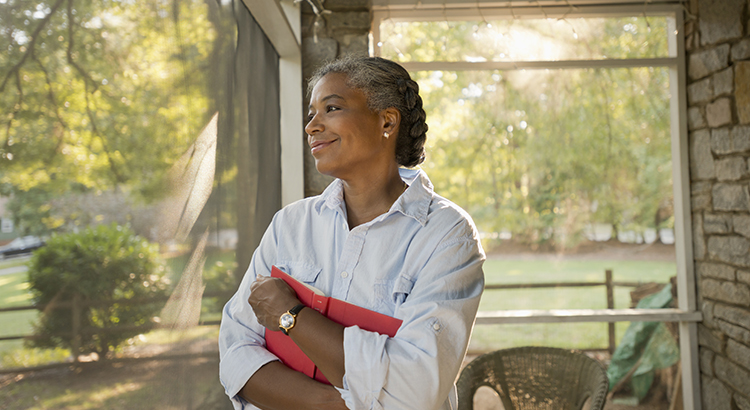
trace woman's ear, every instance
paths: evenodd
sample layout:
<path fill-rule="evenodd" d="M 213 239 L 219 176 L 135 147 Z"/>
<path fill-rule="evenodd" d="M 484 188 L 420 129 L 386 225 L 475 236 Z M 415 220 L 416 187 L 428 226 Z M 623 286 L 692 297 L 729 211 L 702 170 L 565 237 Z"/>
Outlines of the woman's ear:
<path fill-rule="evenodd" d="M 401 117 L 400 112 L 395 108 L 391 107 L 385 109 L 381 111 L 382 127 L 383 127 L 382 131 L 384 135 L 392 136 L 397 134 L 399 128 Z"/>

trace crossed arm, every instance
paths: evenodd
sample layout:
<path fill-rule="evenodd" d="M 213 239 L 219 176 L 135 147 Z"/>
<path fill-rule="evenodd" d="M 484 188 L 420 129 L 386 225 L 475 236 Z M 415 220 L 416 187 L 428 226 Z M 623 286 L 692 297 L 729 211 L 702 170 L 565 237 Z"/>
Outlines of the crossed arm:
<path fill-rule="evenodd" d="M 263 366 L 250 378 L 240 392 L 240 396 L 261 409 L 343 409 L 347 408 L 340 394 L 335 388 L 316 381 L 298 372 L 294 371 L 277 361 L 273 361 Z M 288 333 L 292 339 L 311 360 L 317 364 L 319 369 L 333 385 L 341 388 L 343 384 L 344 366 L 344 351 L 343 347 L 344 327 L 328 319 L 313 309 L 305 308 L 298 314 L 296 324 Z M 293 292 L 282 280 L 268 277 L 260 277 L 250 286 L 251 292 L 248 301 L 259 323 L 269 331 L 279 331 L 278 318 L 285 312 L 299 303 Z"/>
<path fill-rule="evenodd" d="M 264 332 L 278 330 L 278 317 L 299 302 L 283 281 L 266 277 L 262 274 L 248 275 L 235 296 L 225 307 L 220 340 L 221 354 L 221 377 L 229 395 L 234 398 L 237 408 L 248 402 L 262 409 L 426 408 L 437 409 L 444 403 L 451 389 L 466 347 L 483 286 L 481 267 L 483 256 L 477 252 L 475 241 L 461 237 L 436 250 L 436 255 L 423 266 L 424 275 L 417 275 L 414 281 L 397 281 L 394 296 L 400 298 L 397 316 L 405 321 L 395 338 L 391 338 L 357 328 L 343 328 L 311 309 L 302 309 L 289 335 L 334 386 L 322 384 L 286 367 L 265 349 Z M 256 272 L 267 270 L 265 264 L 258 264 Z"/>

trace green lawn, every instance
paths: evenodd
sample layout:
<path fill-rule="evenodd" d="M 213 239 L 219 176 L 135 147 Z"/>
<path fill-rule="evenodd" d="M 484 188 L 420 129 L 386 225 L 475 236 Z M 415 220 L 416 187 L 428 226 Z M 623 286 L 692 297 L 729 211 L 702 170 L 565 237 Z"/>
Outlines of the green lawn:
<path fill-rule="evenodd" d="M 676 273 L 675 262 L 655 261 L 543 260 L 530 261 L 488 259 L 484 267 L 487 284 L 541 283 L 556 282 L 603 282 L 606 269 L 612 269 L 614 281 L 667 283 Z M 561 324 L 485 325 L 475 327 L 470 346 L 471 351 L 479 352 L 508 347 L 531 345 L 540 345 L 584 349 L 606 348 L 608 344 L 608 327 L 606 323 L 565 323 Z M 602 286 L 579 288 L 553 288 L 506 290 L 488 290 L 483 295 L 479 309 L 484 311 L 522 309 L 606 309 L 606 288 Z M 614 295 L 615 308 L 628 308 L 630 304 L 630 292 L 632 288 L 616 287 Z M 622 337 L 629 323 L 616 323 L 616 338 Z"/>
<path fill-rule="evenodd" d="M 589 281 L 596 282 L 603 281 L 605 270 L 612 269 L 614 281 L 648 281 L 664 282 L 676 274 L 676 266 L 674 261 L 602 260 L 506 260 L 489 258 L 484 265 L 485 275 L 487 283 L 522 283 L 570 281 Z"/>
<path fill-rule="evenodd" d="M 28 288 L 27 276 L 25 272 L 18 273 L 0 276 L 0 307 L 11 307 L 27 305 L 31 305 L 31 295 Z M 0 337 L 5 336 L 12 336 L 30 334 L 32 331 L 32 321 L 37 317 L 37 312 L 32 310 L 25 311 L 5 312 L 0 312 Z M 0 359 L 8 353 L 22 347 L 22 341 L 18 340 L 0 341 Z"/>
<path fill-rule="evenodd" d="M 670 277 L 676 274 L 675 262 L 642 261 L 519 261 L 487 260 L 484 266 L 486 284 L 544 283 L 561 282 L 605 282 L 605 270 L 612 269 L 614 281 L 667 283 Z M 503 290 L 490 290 L 485 292 L 479 310 L 532 309 L 606 309 L 606 288 L 602 286 L 583 288 L 554 288 Z M 630 303 L 629 293 L 633 288 L 615 287 L 615 308 L 627 308 Z"/>
<path fill-rule="evenodd" d="M 17 273 L 0 276 L 0 307 L 11 307 L 27 305 L 31 304 L 31 295 L 28 289 L 27 274 L 24 272 Z M 4 330 L 0 329 L 0 333 Z"/>
<path fill-rule="evenodd" d="M 0 269 L 2 269 L 14 267 L 24 265 L 29 261 L 29 257 L 17 257 L 19 258 L 15 258 L 7 260 L 0 260 Z"/>

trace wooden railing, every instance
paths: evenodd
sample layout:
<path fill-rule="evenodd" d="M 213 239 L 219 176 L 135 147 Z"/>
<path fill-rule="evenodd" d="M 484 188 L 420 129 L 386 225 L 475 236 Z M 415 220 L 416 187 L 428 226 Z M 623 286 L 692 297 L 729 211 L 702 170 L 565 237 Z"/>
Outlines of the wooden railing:
<path fill-rule="evenodd" d="M 612 270 L 605 270 L 604 282 L 568 282 L 513 284 L 487 284 L 484 290 L 496 290 L 603 286 L 606 293 L 607 311 L 597 310 L 523 311 L 512 310 L 499 312 L 478 312 L 477 324 L 535 323 L 586 322 L 597 321 L 608 322 L 608 351 L 613 352 L 615 348 L 615 322 L 625 320 L 629 321 L 644 320 L 650 316 L 655 320 L 673 321 L 682 320 L 700 320 L 700 317 L 686 317 L 684 312 L 672 312 L 676 309 L 662 309 L 646 312 L 642 309 L 614 309 L 614 287 L 637 287 L 643 283 L 636 282 L 613 281 Z M 84 301 L 79 297 L 75 297 L 71 300 L 52 303 L 45 305 L 30 305 L 4 308 L 0 308 L 0 313 L 33 310 L 42 311 L 48 309 L 71 308 L 72 326 L 71 331 L 53 334 L 52 336 L 73 336 L 73 352 L 79 351 L 82 335 L 92 333 L 101 334 L 124 331 L 140 331 L 145 332 L 155 329 L 168 327 L 157 323 L 134 326 L 122 325 L 105 328 L 93 327 L 82 327 L 81 318 L 85 308 L 97 306 L 106 306 L 116 303 L 124 305 L 131 305 L 149 303 L 164 303 L 170 298 L 165 297 L 131 299 L 112 301 Z M 0 336 L 0 342 L 4 341 L 25 339 L 31 340 L 42 336 L 28 335 Z M 216 297 L 230 298 L 233 292 L 204 292 L 202 299 Z M 198 326 L 211 326 L 220 324 L 219 320 L 199 321 Z"/>
<path fill-rule="evenodd" d="M 611 310 L 615 308 L 614 299 L 614 289 L 616 286 L 623 287 L 636 287 L 641 285 L 641 282 L 632 282 L 614 281 L 612 270 L 608 269 L 605 273 L 603 282 L 555 282 L 541 283 L 519 284 L 489 284 L 485 285 L 485 290 L 531 289 L 546 288 L 581 287 L 593 287 L 604 286 L 605 288 L 607 303 L 607 309 Z M 608 346 L 607 350 L 613 354 L 616 344 L 615 323 L 608 323 Z"/>
<path fill-rule="evenodd" d="M 108 306 L 116 303 L 124 306 L 153 303 L 164 303 L 171 298 L 168 296 L 148 298 L 138 298 L 118 300 L 94 301 L 83 301 L 79 295 L 74 295 L 72 300 L 56 302 L 43 305 L 30 305 L 4 308 L 0 308 L 0 313 L 30 310 L 44 311 L 50 309 L 71 308 L 72 327 L 70 331 L 51 334 L 47 334 L 43 337 L 54 336 L 64 336 L 73 338 L 72 348 L 73 352 L 80 351 L 81 335 L 92 333 L 105 334 L 126 331 L 141 331 L 145 332 L 159 328 L 167 328 L 167 326 L 157 323 L 151 323 L 143 325 L 121 325 L 103 328 L 97 327 L 82 327 L 81 318 L 85 308 L 101 306 Z M 0 342 L 14 340 L 29 340 L 41 338 L 42 336 L 28 334 L 24 335 L 0 336 Z M 202 298 L 224 297 L 228 299 L 234 292 L 204 292 Z M 211 326 L 220 324 L 219 320 L 199 321 L 198 326 Z"/>

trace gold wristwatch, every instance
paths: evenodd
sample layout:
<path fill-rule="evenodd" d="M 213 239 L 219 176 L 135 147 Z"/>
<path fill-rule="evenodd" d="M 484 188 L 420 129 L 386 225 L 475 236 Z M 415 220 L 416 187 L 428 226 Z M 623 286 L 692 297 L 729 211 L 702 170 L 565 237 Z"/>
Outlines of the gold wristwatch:
<path fill-rule="evenodd" d="M 299 304 L 294 307 L 280 316 L 279 319 L 279 327 L 282 332 L 286 335 L 288 335 L 288 331 L 294 327 L 296 323 L 296 317 L 299 313 L 305 306 L 304 304 Z"/>

